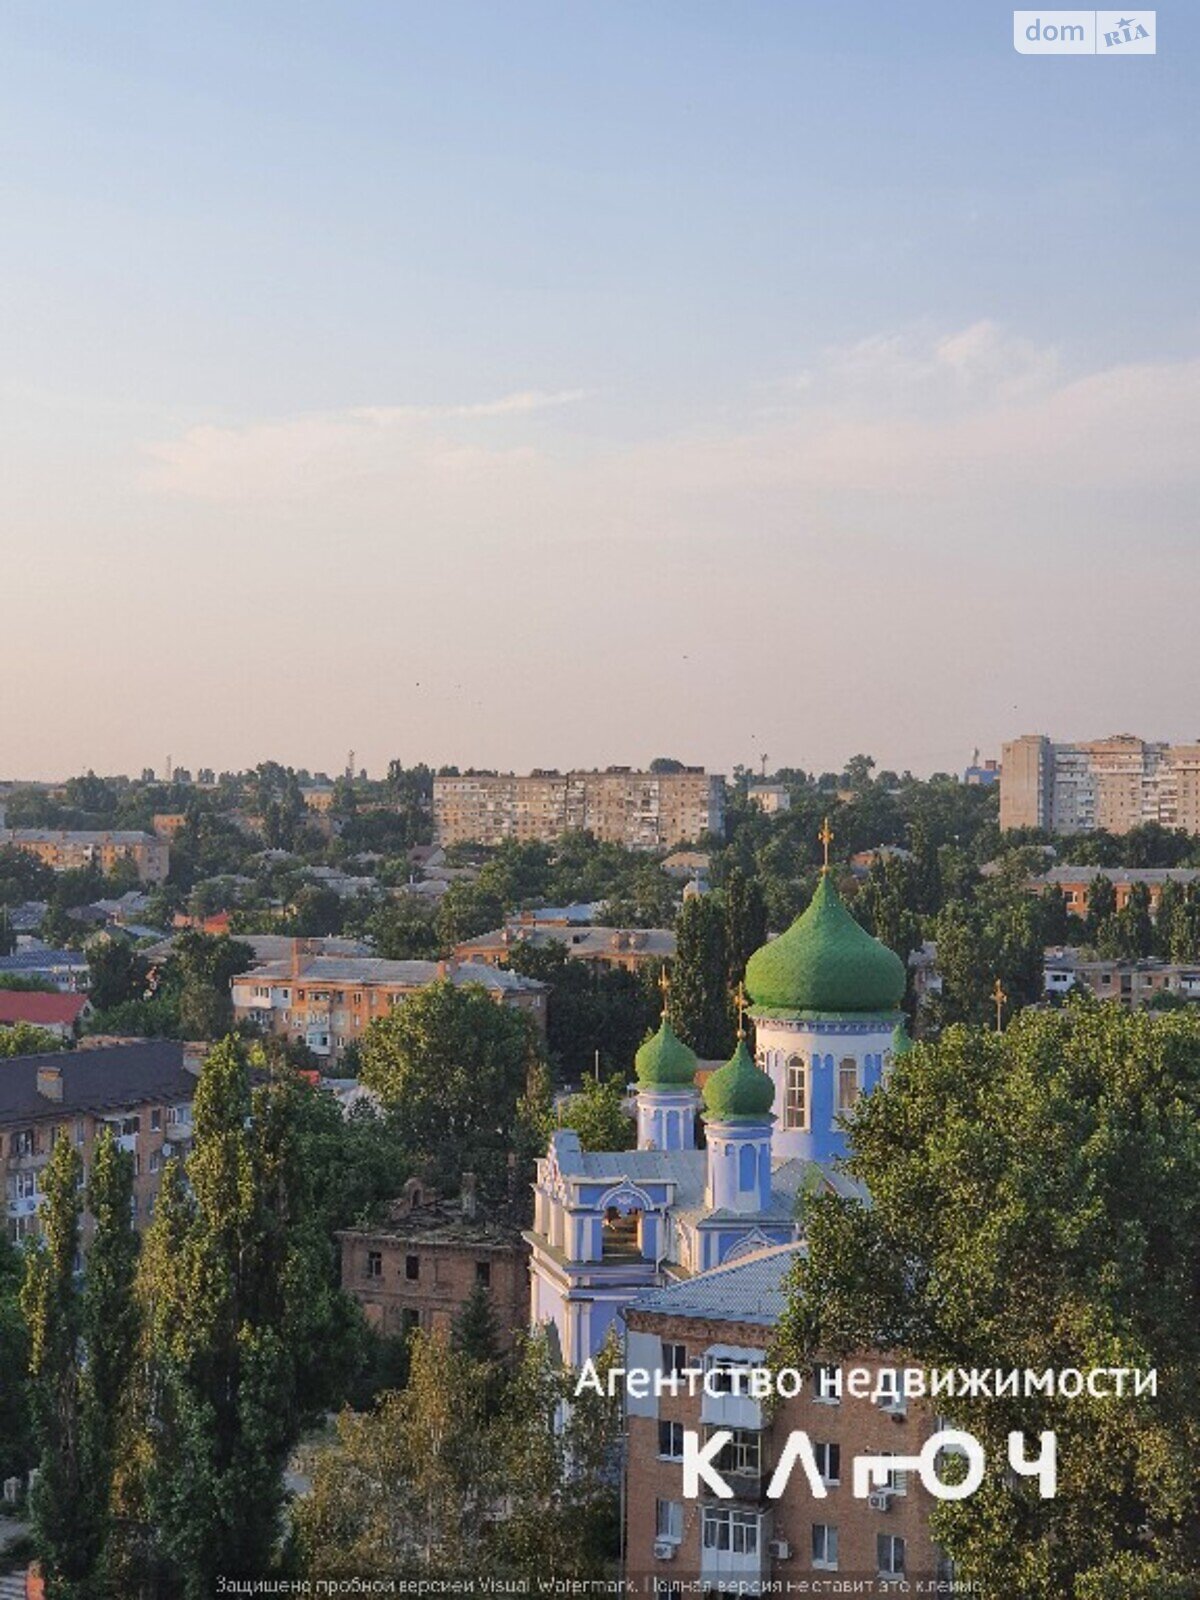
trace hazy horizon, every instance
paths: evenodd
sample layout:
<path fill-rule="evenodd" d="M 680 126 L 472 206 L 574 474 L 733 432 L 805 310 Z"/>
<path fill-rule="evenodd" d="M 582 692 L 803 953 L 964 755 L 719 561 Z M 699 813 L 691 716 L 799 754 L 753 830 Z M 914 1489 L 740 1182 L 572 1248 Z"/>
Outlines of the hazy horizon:
<path fill-rule="evenodd" d="M 9 12 L 0 28 L 8 249 L 0 256 L 6 629 L 0 772 L 32 780 L 164 765 L 237 769 L 267 758 L 338 773 L 349 749 L 375 775 L 392 759 L 504 769 L 632 764 L 663 754 L 728 773 L 736 763 L 837 771 L 860 750 L 888 769 L 955 772 L 1017 734 L 1200 739 L 1191 691 L 1200 667 L 1196 509 L 1200 478 L 1200 320 L 1195 297 L 1198 12 L 1160 11 L 1159 55 L 1122 61 L 1016 55 L 1009 9 L 934 3 L 917 15 L 863 0 L 824 10 L 675 0 L 641 8 L 350 3 L 314 14 L 272 3 L 171 13 L 121 0 L 101 10 L 71 1 Z"/>

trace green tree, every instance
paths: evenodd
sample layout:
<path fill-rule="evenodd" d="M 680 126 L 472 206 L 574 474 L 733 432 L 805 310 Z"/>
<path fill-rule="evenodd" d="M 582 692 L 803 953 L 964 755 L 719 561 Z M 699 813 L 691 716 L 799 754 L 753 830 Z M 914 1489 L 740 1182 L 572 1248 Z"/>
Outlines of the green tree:
<path fill-rule="evenodd" d="M 703 1059 L 720 1059 L 732 1053 L 734 1037 L 733 1006 L 727 983 L 729 956 L 724 909 L 716 896 L 704 895 L 686 899 L 676 923 L 677 951 L 673 966 L 668 1012 L 671 1024 L 680 1037 Z"/>
<path fill-rule="evenodd" d="M 767 941 L 767 907 L 761 884 L 735 866 L 727 874 L 722 889 L 726 928 L 727 965 L 725 979 L 727 989 L 732 993 L 742 980 L 749 957 Z"/>
<path fill-rule="evenodd" d="M 10 1027 L 0 1028 L 0 1058 L 4 1058 L 60 1051 L 66 1047 L 66 1042 L 56 1033 L 21 1021 Z"/>
<path fill-rule="evenodd" d="M 618 1076 L 606 1080 L 584 1079 L 581 1092 L 571 1097 L 560 1110 L 559 1123 L 578 1132 L 584 1151 L 616 1151 L 632 1149 L 636 1142 L 636 1125 L 624 1108 L 624 1084 Z"/>
<path fill-rule="evenodd" d="M 58 1138 L 42 1176 L 41 1237 L 28 1254 L 20 1303 L 29 1329 L 30 1400 L 39 1458 L 39 1473 L 31 1503 L 35 1541 L 50 1600 L 70 1600 L 87 1595 L 94 1570 L 100 1507 L 87 1477 L 88 1466 L 82 1433 L 80 1352 L 83 1328 L 76 1274 L 80 1247 L 81 1160 L 70 1139 Z"/>
<path fill-rule="evenodd" d="M 1099 930 L 1098 943 L 1101 955 L 1134 961 L 1152 955 L 1155 943 L 1155 930 L 1151 910 L 1151 898 L 1148 885 L 1136 882 L 1131 888 L 1125 905 L 1117 912 L 1105 919 Z"/>
<path fill-rule="evenodd" d="M 1086 928 L 1089 942 L 1099 945 L 1105 925 L 1116 915 L 1116 891 L 1112 880 L 1103 874 L 1098 874 L 1091 882 L 1088 892 L 1088 908 L 1086 920 Z"/>
<path fill-rule="evenodd" d="M 106 1010 L 129 1001 L 137 1001 L 143 998 L 147 987 L 148 965 L 145 959 L 134 950 L 130 941 L 123 936 L 101 933 L 88 942 L 89 999 L 96 1010 Z"/>
<path fill-rule="evenodd" d="M 465 1170 L 474 1171 L 494 1202 L 504 1197 L 508 1186 L 508 1160 L 518 1119 L 518 1106 L 542 1057 L 534 1025 L 517 1009 L 495 1003 L 484 988 L 441 980 L 423 989 L 368 1028 L 361 1039 L 361 1081 L 380 1095 L 392 1116 L 398 1145 L 421 1176 L 453 1188 Z"/>
<path fill-rule="evenodd" d="M 994 1473 L 971 1498 L 937 1508 L 934 1533 L 955 1560 L 960 1579 L 977 1582 L 986 1600 L 1083 1600 L 1097 1595 L 1195 1593 L 1200 1576 L 1200 1527 L 1194 1511 L 1200 1458 L 1200 1320 L 1196 1316 L 1196 1240 L 1200 1235 L 1200 1018 L 1188 1013 L 1133 1013 L 1089 1001 L 1054 1011 L 1024 1011 L 1003 1034 L 956 1027 L 898 1060 L 887 1085 L 867 1099 L 853 1126 L 850 1171 L 871 1193 L 871 1205 L 830 1196 L 810 1201 L 805 1221 L 810 1254 L 799 1266 L 776 1354 L 801 1362 L 873 1348 L 921 1366 L 1035 1370 L 1120 1366 L 1158 1369 L 1160 1394 L 1071 1401 L 1057 1396 L 955 1398 L 954 1423 L 976 1434 L 992 1461 L 1004 1461 L 1008 1431 L 1057 1431 L 1060 1485 L 1057 1498 L 1041 1500 L 1036 1484 Z"/>
<path fill-rule="evenodd" d="M 438 905 L 435 922 L 440 945 L 447 950 L 464 941 L 500 927 L 504 918 L 505 906 L 501 897 L 495 890 L 463 880 L 451 883 Z"/>
<path fill-rule="evenodd" d="M 253 950 L 250 945 L 223 935 L 211 935 L 189 928 L 179 935 L 173 948 L 163 987 L 177 996 L 179 1027 L 183 1037 L 206 1040 L 220 1039 L 232 1027 L 233 1013 L 230 985 L 233 978 L 253 965 Z"/>
<path fill-rule="evenodd" d="M 27 1390 L 25 1379 L 29 1361 L 28 1330 L 21 1308 L 20 1297 L 24 1270 L 21 1256 L 4 1233 L 0 1233 L 0 1478 L 23 1474 L 33 1462 L 33 1445 L 31 1437 Z"/>

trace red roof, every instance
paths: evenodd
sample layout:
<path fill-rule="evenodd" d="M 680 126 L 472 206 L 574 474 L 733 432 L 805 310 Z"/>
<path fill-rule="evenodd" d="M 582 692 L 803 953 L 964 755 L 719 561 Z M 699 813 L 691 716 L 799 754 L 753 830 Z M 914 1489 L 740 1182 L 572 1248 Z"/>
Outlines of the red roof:
<path fill-rule="evenodd" d="M 38 1026 L 71 1026 L 76 1022 L 88 1002 L 86 996 L 78 994 L 7 990 L 0 989 L 0 1027 L 22 1022 Z"/>

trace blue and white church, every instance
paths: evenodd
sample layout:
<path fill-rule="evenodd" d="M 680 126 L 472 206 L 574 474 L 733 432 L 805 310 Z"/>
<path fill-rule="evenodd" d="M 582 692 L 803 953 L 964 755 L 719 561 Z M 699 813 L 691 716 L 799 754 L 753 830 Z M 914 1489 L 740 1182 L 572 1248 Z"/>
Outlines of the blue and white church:
<path fill-rule="evenodd" d="M 751 956 L 745 975 L 756 1042 L 753 1056 L 742 1036 L 730 1061 L 708 1076 L 701 1096 L 696 1087 L 699 1062 L 663 1016 L 659 1029 L 637 1051 L 637 1149 L 620 1152 L 585 1152 L 574 1130 L 559 1129 L 536 1168 L 534 1224 L 525 1237 L 531 1248 L 531 1321 L 552 1327 L 563 1362 L 575 1367 L 596 1353 L 625 1306 L 644 1290 L 692 1278 L 763 1249 L 798 1239 L 801 1194 L 859 1191 L 836 1164 L 846 1152 L 845 1120 L 882 1079 L 894 1057 L 909 1046 L 900 1011 L 906 973 L 900 958 L 865 931 L 846 909 L 827 866 L 810 904 L 787 931 Z"/>

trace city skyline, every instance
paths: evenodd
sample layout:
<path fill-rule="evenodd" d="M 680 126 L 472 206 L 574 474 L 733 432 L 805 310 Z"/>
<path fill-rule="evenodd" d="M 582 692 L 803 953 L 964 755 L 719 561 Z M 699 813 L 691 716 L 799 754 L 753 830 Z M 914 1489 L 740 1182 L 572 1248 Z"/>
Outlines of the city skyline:
<path fill-rule="evenodd" d="M 1200 483 L 1200 329 L 1193 298 L 1197 16 L 1171 13 L 1158 55 L 1119 63 L 1017 56 L 1008 12 L 935 4 L 913 19 L 865 2 L 824 13 L 700 4 L 579 12 L 521 1 L 506 9 L 345 7 L 324 15 L 217 5 L 184 24 L 129 4 L 9 15 L 1 67 L 10 224 L 0 390 L 9 567 L 3 768 L 31 778 L 179 763 L 237 769 L 268 756 L 335 769 L 349 744 L 372 772 L 392 757 L 522 770 L 677 756 L 719 771 L 759 760 L 833 770 L 860 749 L 893 769 L 954 770 L 1022 732 L 1138 729 L 1153 691 L 1155 738 L 1196 738 L 1188 689 L 1199 665 L 1194 507 Z"/>

